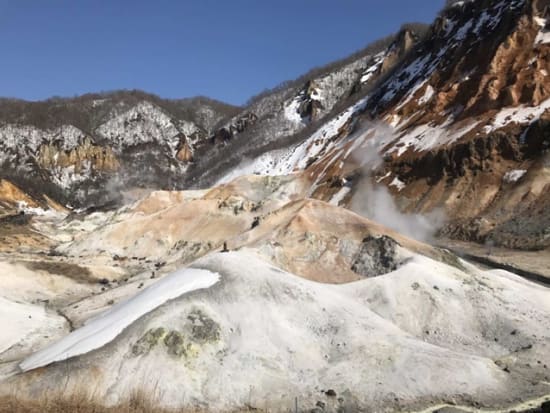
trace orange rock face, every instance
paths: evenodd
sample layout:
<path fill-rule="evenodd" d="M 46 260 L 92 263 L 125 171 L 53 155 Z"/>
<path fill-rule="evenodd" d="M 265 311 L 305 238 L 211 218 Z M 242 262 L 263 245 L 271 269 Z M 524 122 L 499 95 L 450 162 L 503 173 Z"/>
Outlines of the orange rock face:
<path fill-rule="evenodd" d="M 112 172 L 117 171 L 120 165 L 118 160 L 112 148 L 108 146 L 101 146 L 93 144 L 90 138 L 86 138 L 83 143 L 71 150 L 67 151 L 58 148 L 55 144 L 41 145 L 39 149 L 39 154 L 37 158 L 39 164 L 42 168 L 65 167 L 74 166 L 76 174 L 84 168 L 84 164 L 89 164 L 93 170 L 98 171 Z"/>

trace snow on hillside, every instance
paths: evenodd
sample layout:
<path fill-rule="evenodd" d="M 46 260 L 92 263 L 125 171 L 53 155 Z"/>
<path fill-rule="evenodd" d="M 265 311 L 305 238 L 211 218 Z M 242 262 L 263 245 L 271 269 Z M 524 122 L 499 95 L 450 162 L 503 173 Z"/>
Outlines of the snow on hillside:
<path fill-rule="evenodd" d="M 117 156 L 133 146 L 146 143 L 152 143 L 158 146 L 158 152 L 161 156 L 175 160 L 182 133 L 189 138 L 189 142 L 192 146 L 203 134 L 197 125 L 184 119 L 176 119 L 159 107 L 147 101 L 143 101 L 133 106 L 120 102 L 111 108 L 107 117 L 96 129 L 87 133 L 69 124 L 50 130 L 28 125 L 6 124 L 0 127 L 0 165 L 15 167 L 20 171 L 47 174 L 50 181 L 60 188 L 69 189 L 81 184 L 92 183 L 99 175 L 113 172 L 120 165 Z M 183 163 L 175 162 L 165 166 L 167 178 L 170 173 L 177 173 L 181 175 L 187 166 Z M 198 107 L 197 112 L 205 116 L 213 116 L 211 109 L 203 112 Z M 87 197 L 84 192 L 74 192 L 79 197 Z"/>
<path fill-rule="evenodd" d="M 402 68 L 387 81 L 382 87 L 386 91 L 381 99 L 381 103 L 389 101 L 405 90 L 411 91 L 418 87 L 419 84 L 426 81 L 432 75 L 439 65 L 444 63 L 443 59 L 449 52 L 459 47 L 466 39 L 474 37 L 479 38 L 482 31 L 487 32 L 492 32 L 497 28 L 507 10 L 514 10 L 520 8 L 525 2 L 525 0 L 503 0 L 492 7 L 475 16 L 470 20 L 464 23 L 451 19 L 446 19 L 446 34 L 442 40 L 444 46 L 439 49 L 432 52 L 423 54 L 408 65 Z"/>
<path fill-rule="evenodd" d="M 82 144 L 86 136 L 84 132 L 71 125 L 65 125 L 53 130 L 42 130 L 33 126 L 23 125 L 13 125 L 9 124 L 0 127 L 0 165 L 6 163 L 19 166 L 21 168 L 29 168 L 29 164 L 35 162 L 40 152 L 41 145 L 49 145 L 54 144 L 61 150 L 68 151 L 72 150 Z M 76 174 L 74 166 L 66 167 L 51 167 L 50 173 L 52 181 L 63 188 L 68 188 L 72 183 L 84 181 L 89 178 L 90 164 L 83 163 L 80 172 Z"/>
<path fill-rule="evenodd" d="M 243 162 L 236 168 L 228 173 L 217 182 L 219 183 L 226 183 L 238 176 L 250 174 L 267 175 L 286 175 L 291 173 L 296 170 L 304 169 L 309 161 L 319 155 L 322 151 L 326 152 L 333 148 L 336 144 L 331 139 L 338 134 L 342 127 L 366 106 L 367 99 L 363 99 L 342 113 L 327 122 L 308 138 L 301 143 L 293 147 L 286 149 L 267 152 L 252 160 L 247 160 Z"/>
<path fill-rule="evenodd" d="M 548 25 L 547 19 L 538 17 L 536 17 L 535 20 L 540 27 L 541 28 L 535 40 L 535 45 L 546 44 L 550 43 L 550 32 L 547 28 L 547 23 Z"/>
<path fill-rule="evenodd" d="M 124 147 L 133 146 L 141 143 L 156 142 L 169 145 L 174 156 L 179 140 L 176 138 L 179 132 L 171 118 L 162 110 L 149 102 L 142 102 L 129 110 L 101 125 L 96 132 L 103 137 L 107 139 L 120 149 Z"/>
<path fill-rule="evenodd" d="M 69 150 L 74 148 L 80 144 L 86 135 L 84 132 L 71 125 L 67 125 L 51 130 L 42 130 L 33 126 L 8 124 L 0 127 L 0 144 L 3 148 L 3 152 L 19 153 L 24 154 L 26 150 L 27 155 L 36 154 L 41 144 L 58 143 L 63 150 Z"/>
<path fill-rule="evenodd" d="M 408 150 L 411 149 L 415 151 L 426 151 L 455 142 L 462 137 L 475 128 L 479 124 L 475 122 L 463 126 L 459 126 L 453 125 L 453 118 L 449 117 L 442 125 L 428 124 L 421 125 L 409 130 L 404 131 L 399 133 L 399 137 L 391 146 L 387 152 L 391 153 L 396 151 L 399 157 Z"/>
<path fill-rule="evenodd" d="M 52 182 L 61 188 L 66 189 L 70 188 L 72 185 L 84 182 L 90 179 L 93 174 L 91 165 L 92 164 L 88 161 L 83 162 L 79 172 L 77 172 L 74 165 L 63 167 L 55 166 L 50 168 L 49 170 Z"/>
<path fill-rule="evenodd" d="M 427 103 L 432 99 L 435 94 L 435 89 L 430 85 L 428 85 L 423 96 L 418 101 L 420 105 L 423 105 Z"/>
<path fill-rule="evenodd" d="M 381 52 L 373 57 L 373 59 L 372 64 L 367 67 L 362 74 L 360 81 L 362 83 L 367 83 L 374 75 L 379 69 L 383 63 L 384 60 L 387 54 L 387 52 Z"/>
<path fill-rule="evenodd" d="M 180 120 L 176 127 L 172 118 L 161 109 L 149 102 L 144 101 L 126 111 L 121 113 L 99 126 L 96 132 L 119 148 L 147 142 L 156 142 L 169 144 L 174 152 L 178 142 L 175 138 L 180 131 L 186 134 L 190 135 L 198 130 L 197 126 L 191 122 Z M 41 144 L 58 143 L 60 148 L 66 151 L 73 149 L 82 143 L 87 134 L 72 125 L 64 125 L 52 130 L 45 130 L 29 125 L 20 125 L 8 124 L 0 127 L 0 144 L 4 147 L 4 151 L 19 153 L 28 157 L 36 154 Z"/>
<path fill-rule="evenodd" d="M 359 112 L 364 109 L 367 103 L 368 99 L 366 98 L 361 100 L 333 119 L 329 121 L 295 149 L 291 157 L 287 160 L 287 164 L 293 168 L 304 169 L 309 161 L 311 159 L 319 155 L 323 151 L 327 151 L 336 144 L 332 140 L 341 130 L 341 128 L 355 116 Z"/>
<path fill-rule="evenodd" d="M 298 110 L 300 106 L 302 95 L 298 95 L 291 100 L 284 106 L 284 110 L 285 116 L 289 121 L 299 124 L 303 124 L 304 122 Z"/>
<path fill-rule="evenodd" d="M 438 92 L 429 82 L 430 78 L 439 66 L 445 63 L 446 56 L 461 45 L 468 39 L 477 38 L 483 33 L 495 31 L 508 9 L 514 10 L 524 5 L 524 0 L 497 2 L 465 23 L 460 21 L 455 17 L 446 17 L 443 47 L 430 53 L 425 53 L 400 69 L 381 86 L 382 94 L 379 102 L 387 102 L 399 95 L 402 95 L 396 107 L 396 111 L 415 98 L 419 106 L 424 106 L 430 103 Z M 288 150 L 279 150 L 265 153 L 253 160 L 246 160 L 219 182 L 225 182 L 241 174 L 281 175 L 304 169 L 313 159 L 330 153 L 342 144 L 332 141 L 342 126 L 352 118 L 358 111 L 367 105 L 365 99 L 329 121 L 300 144 Z M 454 114 L 448 114 L 441 124 L 429 123 L 405 130 L 408 119 L 401 119 L 395 115 L 391 121 L 391 126 L 395 129 L 393 142 L 387 149 L 387 153 L 396 152 L 399 157 L 408 150 L 421 152 L 454 143 L 478 127 L 479 121 L 461 122 L 460 126 L 454 124 L 455 118 Z M 539 117 L 546 109 L 549 103 L 545 102 L 537 108 L 510 109 L 510 113 L 506 110 L 499 114 L 493 125 L 487 125 L 485 129 L 487 133 L 504 126 L 510 122 L 527 122 Z M 303 120 L 297 110 L 302 100 L 300 94 L 286 102 L 284 109 L 286 118 L 296 125 L 303 125 Z M 361 81 L 368 81 L 384 61 L 387 51 L 368 58 L 369 66 L 362 72 Z M 324 99 L 323 104 L 327 101 L 328 91 L 332 87 L 324 87 L 322 80 L 316 79 L 315 83 L 319 88 Z M 463 75 L 463 82 L 468 80 L 471 73 Z M 384 141 L 390 144 L 391 136 Z"/>
<path fill-rule="evenodd" d="M 526 170 L 513 170 L 506 173 L 503 178 L 504 182 L 509 183 L 514 183 L 520 180 L 527 172 Z"/>
<path fill-rule="evenodd" d="M 14 167 L 21 171 L 37 173 L 37 168 L 48 174 L 50 180 L 60 188 L 69 189 L 74 185 L 93 181 L 101 171 L 102 159 L 96 159 L 106 154 L 109 158 L 109 168 L 115 169 L 118 162 L 109 152 L 111 148 L 120 153 L 135 145 L 146 143 L 154 143 L 160 147 L 160 151 L 168 157 L 175 158 L 182 133 L 192 140 L 202 136 L 200 128 L 193 122 L 183 119 L 177 119 L 153 103 L 144 100 L 136 104 L 121 101 L 108 107 L 108 111 L 102 116 L 102 122 L 93 130 L 85 132 L 70 124 L 66 124 L 54 129 L 41 129 L 35 126 L 22 124 L 3 124 L 0 128 L 0 165 Z M 210 108 L 198 106 L 195 111 L 207 123 L 218 115 Z M 108 98 L 92 102 L 92 107 L 109 104 Z M 179 166 L 184 170 L 184 165 L 171 165 L 180 174 Z M 95 163 L 100 165 L 99 170 L 91 164 Z"/>
<path fill-rule="evenodd" d="M 365 84 L 369 79 L 359 80 L 359 73 L 363 72 L 376 71 L 381 63 L 381 54 L 375 56 L 374 62 L 370 61 L 374 58 L 369 55 L 359 59 L 345 66 L 339 70 L 330 73 L 324 76 L 314 80 L 318 88 L 318 92 L 322 97 L 322 109 L 319 116 L 327 115 L 333 108 L 350 90 L 356 82 L 360 81 Z"/>
<path fill-rule="evenodd" d="M 540 118 L 546 111 L 550 109 L 550 99 L 547 99 L 539 105 L 532 107 L 524 106 L 504 108 L 497 113 L 494 120 L 484 128 L 485 132 L 489 133 L 502 128 L 512 123 L 524 125 L 527 124 L 531 125 L 540 119 Z"/>
<path fill-rule="evenodd" d="M 73 332 L 61 340 L 30 356 L 20 364 L 21 369 L 26 371 L 89 352 L 103 346 L 113 340 L 126 328 L 139 318 L 170 300 L 190 292 L 210 287 L 219 281 L 219 275 L 209 271 L 194 269 L 187 269 L 178 271 L 162 279 L 127 301 L 118 304 L 99 316 L 91 320 L 83 327 Z"/>
<path fill-rule="evenodd" d="M 329 113 L 342 97 L 346 95 L 357 82 L 363 84 L 372 79 L 383 63 L 388 53 L 387 50 L 373 56 L 369 55 L 363 57 L 346 65 L 337 71 L 333 71 L 324 76 L 314 79 L 315 86 L 310 98 L 320 102 L 318 117 L 321 117 Z M 305 98 L 305 91 L 301 91 L 298 95 L 287 101 L 284 105 L 285 117 L 292 122 L 300 124 L 304 123 L 304 119 L 298 114 L 298 109 Z"/>
<path fill-rule="evenodd" d="M 46 209 L 39 207 L 30 207 L 26 201 L 17 201 L 17 207 L 18 211 L 22 212 L 27 215 L 41 216 L 53 218 L 56 217 L 65 217 L 67 214 L 51 209 Z"/>
<path fill-rule="evenodd" d="M 393 186 L 397 188 L 398 192 L 399 191 L 403 190 L 406 186 L 407 185 L 398 178 L 399 177 L 394 177 L 393 181 L 389 184 L 389 186 Z"/>
<path fill-rule="evenodd" d="M 374 55 L 365 55 L 323 75 L 311 79 L 304 85 L 294 86 L 274 92 L 252 104 L 247 110 L 255 114 L 261 127 L 255 129 L 253 138 L 263 144 L 274 141 L 283 136 L 289 136 L 299 132 L 308 124 L 310 119 L 303 117 L 299 112 L 300 107 L 309 100 L 319 102 L 315 109 L 315 115 L 317 119 L 321 119 L 332 111 L 337 103 L 350 94 L 354 87 L 363 83 L 368 83 L 383 63 L 388 51 L 386 50 Z M 245 158 L 235 170 L 226 172 L 231 177 L 249 173 L 282 175 L 292 172 L 297 166 L 305 152 L 315 151 L 309 139 L 307 143 L 289 148 L 272 151 L 261 155 L 253 160 Z M 326 126 L 319 133 L 323 134 L 323 142 L 350 118 L 350 114 L 346 111 L 335 120 L 328 120 Z M 231 178 L 221 177 L 217 182 L 227 182 Z M 315 84 L 309 94 L 307 94 L 307 85 Z M 234 120 L 230 120 L 223 126 L 228 127 Z"/>

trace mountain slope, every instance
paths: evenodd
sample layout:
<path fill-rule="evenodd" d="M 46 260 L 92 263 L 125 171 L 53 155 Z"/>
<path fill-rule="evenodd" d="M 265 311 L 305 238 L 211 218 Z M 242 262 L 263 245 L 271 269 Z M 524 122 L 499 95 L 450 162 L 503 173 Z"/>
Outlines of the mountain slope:
<path fill-rule="evenodd" d="M 458 3 L 444 12 L 431 27 L 429 35 L 367 96 L 320 127 L 297 145 L 282 151 L 265 152 L 254 160 L 241 164 L 230 177 L 242 172 L 272 174 L 302 171 L 315 182 L 311 195 L 328 201 L 340 193 L 339 204 L 354 205 L 353 199 L 367 183 L 387 186 L 402 211 L 423 213 L 443 209 L 449 221 L 443 233 L 466 240 L 495 243 L 513 248 L 542 249 L 550 246 L 550 225 L 547 204 L 550 139 L 547 132 L 549 100 L 548 57 L 549 45 L 546 41 L 547 1 L 519 0 L 514 2 L 496 1 Z"/>
<path fill-rule="evenodd" d="M 224 145 L 201 157 L 185 177 L 185 185 L 189 187 L 205 187 L 213 184 L 230 169 L 234 168 L 245 159 L 250 161 L 275 148 L 285 155 L 290 148 L 303 140 L 328 119 L 350 104 L 355 102 L 376 86 L 407 54 L 412 48 L 425 34 L 426 28 L 421 25 L 404 25 L 401 31 L 395 35 L 375 43 L 358 54 L 347 59 L 340 65 L 330 65 L 328 69 L 319 73 L 314 72 L 255 101 L 245 110 L 254 115 L 255 121 L 244 129 L 234 128 L 235 133 L 222 132 L 232 129 L 230 125 L 220 129 L 225 137 Z M 270 158 L 267 163 L 273 163 Z"/>
<path fill-rule="evenodd" d="M 140 91 L 122 91 L 95 95 L 91 94 L 71 99 L 53 99 L 43 102 L 28 102 L 6 99 L 0 101 L 0 170 L 3 175 L 21 186 L 38 190 L 63 203 L 88 206 L 116 199 L 116 192 L 125 187 L 150 185 L 165 187 L 170 185 L 184 174 L 196 146 L 203 143 L 216 123 L 236 113 L 240 109 L 205 98 L 197 98 L 175 101 L 164 100 Z"/>
<path fill-rule="evenodd" d="M 166 100 L 138 91 L 91 94 L 71 99 L 54 98 L 44 102 L 27 102 L 10 99 L 0 99 L 0 171 L 4 177 L 21 186 L 40 189 L 47 195 L 64 204 L 82 207 L 120 202 L 119 192 L 132 187 L 172 189 L 212 183 L 212 179 L 243 158 L 253 156 L 269 145 L 283 146 L 298 133 L 317 123 L 337 106 L 369 89 L 407 52 L 423 33 L 424 29 L 420 24 L 405 27 L 398 36 L 390 36 L 343 60 L 313 71 L 292 82 L 287 82 L 271 92 L 257 97 L 245 108 L 238 108 L 205 98 L 181 100 Z"/>

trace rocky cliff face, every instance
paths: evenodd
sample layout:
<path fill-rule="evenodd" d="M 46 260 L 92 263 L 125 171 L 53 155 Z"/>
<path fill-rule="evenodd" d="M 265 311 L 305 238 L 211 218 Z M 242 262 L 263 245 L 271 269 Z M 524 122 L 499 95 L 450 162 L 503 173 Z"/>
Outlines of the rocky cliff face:
<path fill-rule="evenodd" d="M 288 149 L 303 141 L 332 117 L 367 94 L 409 53 L 412 48 L 424 35 L 426 28 L 420 24 L 413 27 L 405 26 L 399 33 L 375 44 L 345 60 L 314 71 L 295 81 L 291 82 L 252 102 L 246 109 L 245 115 L 254 117 L 254 121 L 245 123 L 242 128 L 235 129 L 231 125 L 238 123 L 242 114 L 231 119 L 214 134 L 216 143 L 223 143 L 223 147 L 216 147 L 205 156 L 201 156 L 185 176 L 185 187 L 206 187 L 216 182 L 230 170 L 236 167 L 245 159 L 252 161 L 275 149 L 280 152 L 287 153 Z"/>
<path fill-rule="evenodd" d="M 442 233 L 458 238 L 499 244 L 516 248 L 536 249 L 550 247 L 550 222 L 544 208 L 550 183 L 548 177 L 549 137 L 547 132 L 550 105 L 549 52 L 550 37 L 547 31 L 548 1 L 482 1 L 460 2 L 446 10 L 434 23 L 425 39 L 414 47 L 403 51 L 399 63 L 391 70 L 381 63 L 378 70 L 386 70 L 381 83 L 365 96 L 305 137 L 301 142 L 282 153 L 274 151 L 262 154 L 246 171 L 266 174 L 302 171 L 313 181 L 312 196 L 346 205 L 363 189 L 365 178 L 374 184 L 388 187 L 401 210 L 410 213 L 426 213 L 439 209 L 444 209 L 448 223 Z M 402 44 L 411 44 L 406 33 L 401 36 Z M 399 55 L 390 49 L 385 58 Z"/>
<path fill-rule="evenodd" d="M 515 248 L 545 248 L 550 246 L 550 221 L 544 207 L 547 203 L 546 194 L 550 188 L 547 170 L 550 142 L 547 130 L 550 104 L 549 51 L 546 24 L 549 2 L 545 1 L 471 2 L 453 7 L 435 22 L 432 35 L 419 49 L 419 54 L 429 50 L 439 50 L 426 65 L 420 66 L 418 58 L 396 74 L 398 78 L 413 68 L 422 67 L 416 78 L 406 85 L 404 95 L 397 81 L 386 83 L 368 109 L 396 125 L 398 138 L 384 148 L 391 159 L 384 168 L 391 174 L 383 181 L 388 184 L 397 179 L 405 184 L 403 189 L 395 188 L 407 210 L 425 212 L 438 207 L 444 207 L 450 221 L 442 233 L 463 239 L 494 243 Z"/>
<path fill-rule="evenodd" d="M 64 203 L 87 206 L 112 199 L 116 194 L 132 185 L 168 187 L 185 173 L 189 163 L 193 161 L 195 149 L 204 143 L 210 135 L 216 123 L 236 113 L 237 108 L 206 99 L 199 98 L 189 101 L 166 101 L 141 92 L 116 92 L 105 95 L 89 95 L 73 99 L 33 103 L 5 100 L 1 102 L 0 131 L 0 169 L 3 175 L 25 186 L 41 187 L 46 193 Z"/>

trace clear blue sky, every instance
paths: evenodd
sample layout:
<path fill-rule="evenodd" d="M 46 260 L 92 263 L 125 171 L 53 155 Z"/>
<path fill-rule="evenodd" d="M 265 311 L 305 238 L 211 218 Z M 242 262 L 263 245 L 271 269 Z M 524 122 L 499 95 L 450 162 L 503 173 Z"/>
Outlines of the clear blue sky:
<path fill-rule="evenodd" d="M 312 68 L 345 56 L 361 48 L 371 41 L 396 31 L 402 23 L 414 21 L 431 22 L 443 4 L 443 0 L 149 0 L 0 0 L 0 95 L 35 100 L 54 96 L 72 96 L 89 92 L 137 88 L 169 98 L 175 98 L 204 95 L 234 104 L 242 104 L 252 95 L 286 80 L 295 78 Z"/>

